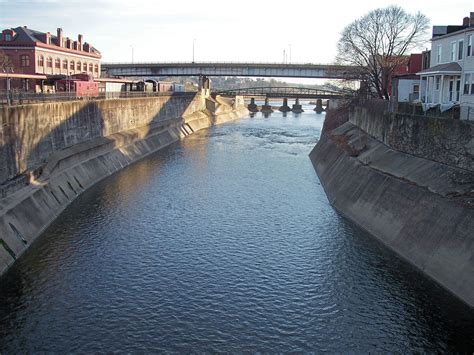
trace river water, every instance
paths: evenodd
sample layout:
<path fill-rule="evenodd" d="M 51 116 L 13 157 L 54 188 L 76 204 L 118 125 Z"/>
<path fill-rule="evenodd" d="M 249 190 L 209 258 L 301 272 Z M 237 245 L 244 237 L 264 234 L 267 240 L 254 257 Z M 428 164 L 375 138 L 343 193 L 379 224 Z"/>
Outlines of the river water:
<path fill-rule="evenodd" d="M 295 351 L 395 351 L 472 351 L 474 347 L 474 312 L 403 261 L 366 233 L 334 211 L 329 204 L 308 157 L 320 134 L 324 116 L 315 114 L 308 105 L 303 115 L 274 113 L 268 119 L 259 115 L 198 132 L 100 182 L 73 202 L 0 282 L 0 350 L 7 353 L 23 351 L 170 351 L 174 352 Z"/>

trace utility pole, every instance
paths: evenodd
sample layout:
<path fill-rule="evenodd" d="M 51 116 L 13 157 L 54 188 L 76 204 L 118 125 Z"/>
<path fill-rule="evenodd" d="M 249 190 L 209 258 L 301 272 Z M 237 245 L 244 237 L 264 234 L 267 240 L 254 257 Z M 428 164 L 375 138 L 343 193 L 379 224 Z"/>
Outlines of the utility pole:
<path fill-rule="evenodd" d="M 287 63 L 286 62 L 286 51 L 284 48 L 283 53 L 283 64 Z"/>
<path fill-rule="evenodd" d="M 194 37 L 193 41 L 193 45 L 192 58 L 192 63 L 196 62 L 195 61 L 195 43 L 196 39 Z"/>
<path fill-rule="evenodd" d="M 131 49 L 131 61 L 133 65 L 134 62 L 134 49 L 133 45 L 130 45 Z"/>

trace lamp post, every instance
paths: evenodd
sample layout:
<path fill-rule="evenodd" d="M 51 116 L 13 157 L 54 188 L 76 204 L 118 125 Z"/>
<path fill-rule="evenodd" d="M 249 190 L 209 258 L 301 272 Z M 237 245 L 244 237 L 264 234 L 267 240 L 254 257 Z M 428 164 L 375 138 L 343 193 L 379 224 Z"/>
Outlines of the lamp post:
<path fill-rule="evenodd" d="M 11 78 L 9 77 L 9 73 L 14 73 L 13 68 L 14 67 L 8 66 L 10 67 L 5 67 L 3 68 L 3 72 L 6 73 L 6 81 L 7 99 L 7 104 L 10 105 L 12 100 L 11 99 L 11 81 L 10 83 Z"/>
<path fill-rule="evenodd" d="M 195 43 L 196 39 L 194 37 L 193 41 L 193 45 L 192 58 L 192 63 L 196 62 L 195 61 Z"/>
<path fill-rule="evenodd" d="M 134 62 L 134 49 L 133 45 L 130 45 L 131 49 L 131 61 L 133 65 Z"/>

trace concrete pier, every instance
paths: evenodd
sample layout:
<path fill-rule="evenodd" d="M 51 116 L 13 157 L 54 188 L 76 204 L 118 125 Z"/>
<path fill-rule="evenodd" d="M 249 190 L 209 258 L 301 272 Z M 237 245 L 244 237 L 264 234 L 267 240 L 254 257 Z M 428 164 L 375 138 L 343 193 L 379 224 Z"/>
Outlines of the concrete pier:
<path fill-rule="evenodd" d="M 255 113 L 259 111 L 258 108 L 258 107 L 255 103 L 255 98 L 251 98 L 251 101 L 247 108 L 248 108 L 249 111 Z"/>
<path fill-rule="evenodd" d="M 262 104 L 261 112 L 264 113 L 268 114 L 273 112 L 272 106 L 269 103 L 269 99 L 267 98 L 269 97 L 265 98 L 265 102 L 263 106 Z"/>
<path fill-rule="evenodd" d="M 283 100 L 283 104 L 279 109 L 279 111 L 284 112 L 284 113 L 287 112 L 291 111 L 291 109 L 288 105 L 288 98 L 284 98 Z"/>
<path fill-rule="evenodd" d="M 324 110 L 322 104 L 322 99 L 317 99 L 316 103 L 316 107 L 314 109 L 315 112 L 319 114 L 323 112 Z"/>
<path fill-rule="evenodd" d="M 305 111 L 302 109 L 302 105 L 299 103 L 299 99 L 297 97 L 294 106 L 293 104 L 292 112 L 295 113 L 301 113 Z"/>

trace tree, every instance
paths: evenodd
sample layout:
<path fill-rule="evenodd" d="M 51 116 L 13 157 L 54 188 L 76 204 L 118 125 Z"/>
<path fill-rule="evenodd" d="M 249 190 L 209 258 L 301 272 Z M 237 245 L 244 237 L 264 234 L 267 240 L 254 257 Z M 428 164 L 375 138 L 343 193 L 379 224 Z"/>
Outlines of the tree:
<path fill-rule="evenodd" d="M 429 21 L 427 17 L 419 12 L 414 15 L 408 13 L 398 6 L 392 6 L 374 10 L 345 27 L 338 42 L 338 51 L 337 62 L 352 65 L 359 67 L 361 77 L 379 98 L 389 99 L 388 88 L 394 69 L 405 63 L 407 59 L 406 54 L 425 43 Z"/>

